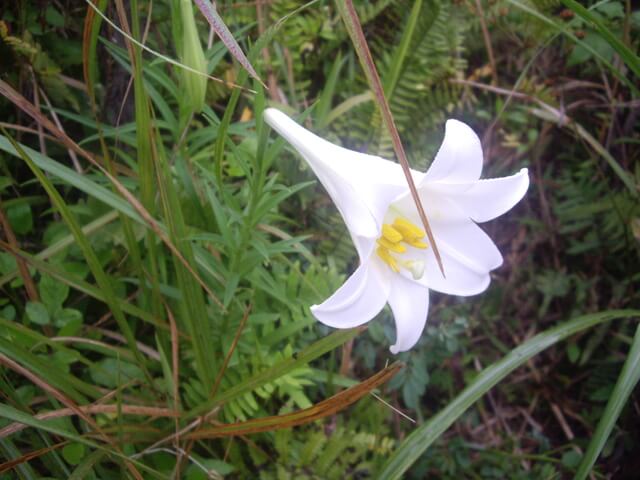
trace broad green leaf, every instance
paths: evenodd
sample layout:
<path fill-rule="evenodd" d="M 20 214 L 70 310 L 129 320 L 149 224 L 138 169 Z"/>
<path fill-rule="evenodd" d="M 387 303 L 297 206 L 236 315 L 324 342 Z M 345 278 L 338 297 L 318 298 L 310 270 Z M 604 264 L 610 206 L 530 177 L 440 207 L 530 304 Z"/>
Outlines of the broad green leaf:
<path fill-rule="evenodd" d="M 50 316 L 48 311 L 46 307 L 40 302 L 31 302 L 30 300 L 27 304 L 25 309 L 28 319 L 33 323 L 40 325 L 46 325 L 50 324 Z"/>
<path fill-rule="evenodd" d="M 86 452 L 86 448 L 84 444 L 78 443 L 71 443 L 62 448 L 62 453 L 63 457 L 69 464 L 74 465 L 78 465 L 82 461 L 84 457 Z"/>

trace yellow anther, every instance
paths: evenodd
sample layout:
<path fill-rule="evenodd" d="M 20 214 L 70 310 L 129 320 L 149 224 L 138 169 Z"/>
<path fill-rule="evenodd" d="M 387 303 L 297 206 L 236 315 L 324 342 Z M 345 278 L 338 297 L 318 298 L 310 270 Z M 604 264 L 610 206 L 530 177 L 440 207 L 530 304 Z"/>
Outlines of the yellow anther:
<path fill-rule="evenodd" d="M 403 239 L 403 235 L 397 230 L 389 224 L 383 224 L 382 229 L 382 236 L 390 242 L 393 243 L 398 243 Z"/>
<path fill-rule="evenodd" d="M 380 237 L 377 241 L 380 246 L 397 253 L 403 253 L 406 251 L 406 247 L 400 243 L 393 243 L 389 241 L 384 237 Z"/>
<path fill-rule="evenodd" d="M 398 216 L 395 220 L 393 224 L 393 228 L 402 235 L 403 239 L 412 238 L 422 238 L 426 235 L 424 231 L 420 228 L 411 222 L 404 218 Z"/>
<path fill-rule="evenodd" d="M 406 237 L 403 241 L 409 245 L 415 248 L 421 249 L 425 249 L 428 248 L 428 244 L 419 240 L 420 239 L 406 239 Z"/>
<path fill-rule="evenodd" d="M 425 236 L 425 232 L 417 226 L 405 218 L 397 217 L 392 224 L 383 224 L 380 238 L 377 239 L 377 247 L 376 252 L 380 259 L 389 266 L 394 273 L 399 273 L 401 268 L 410 272 L 412 276 L 415 280 L 419 280 L 424 275 L 425 263 L 423 260 L 410 259 L 403 259 L 404 255 L 397 258 L 391 253 L 400 254 L 404 254 L 407 250 L 405 244 L 420 249 L 424 249 L 428 248 L 427 243 L 421 241 Z"/>
<path fill-rule="evenodd" d="M 392 256 L 386 248 L 382 246 L 379 246 L 376 251 L 378 255 L 394 272 L 398 273 L 400 270 L 397 263 L 396 259 Z"/>

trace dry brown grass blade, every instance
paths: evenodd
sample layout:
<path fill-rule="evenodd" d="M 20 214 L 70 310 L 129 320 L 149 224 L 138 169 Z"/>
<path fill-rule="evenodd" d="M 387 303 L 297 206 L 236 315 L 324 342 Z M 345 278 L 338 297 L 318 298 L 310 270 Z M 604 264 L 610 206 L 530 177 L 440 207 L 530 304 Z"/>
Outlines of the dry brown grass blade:
<path fill-rule="evenodd" d="M 87 160 L 101 172 L 136 211 L 144 221 L 158 236 L 169 249 L 174 254 L 223 312 L 227 311 L 224 305 L 190 265 L 151 215 L 135 197 L 88 152 L 75 143 L 68 135 L 60 130 L 47 118 L 37 111 L 31 103 L 4 81 L 0 79 L 0 93 L 35 120 L 40 123 L 52 134 L 61 140 L 64 145 L 73 150 Z"/>
<path fill-rule="evenodd" d="M 446 277 L 440 253 L 410 171 L 410 167 L 396 125 L 383 89 L 381 81 L 364 35 L 358 15 L 351 0 L 337 0 L 337 5 L 362 66 L 369 85 L 372 90 L 377 104 L 381 112 L 383 121 L 390 134 L 395 152 L 408 184 L 411 195 L 413 199 L 426 232 L 440 270 Z"/>
<path fill-rule="evenodd" d="M 0 364 L 4 364 L 8 368 L 23 376 L 32 383 L 51 395 L 85 421 L 91 428 L 95 430 L 100 438 L 116 450 L 120 451 L 117 445 L 112 442 L 108 435 L 104 433 L 100 426 L 73 401 L 44 380 L 29 370 L 5 355 L 0 353 Z M 126 467 L 136 479 L 143 480 L 143 477 L 132 462 L 126 461 Z"/>
<path fill-rule="evenodd" d="M 4 463 L 0 464 L 0 474 L 5 473 L 26 462 L 28 462 L 59 448 L 63 447 L 69 443 L 69 441 L 64 441 L 47 447 L 32 451 L 17 458 L 11 460 Z"/>
<path fill-rule="evenodd" d="M 143 416 L 147 416 L 153 418 L 158 417 L 179 418 L 180 412 L 171 409 L 158 407 L 152 407 L 141 405 L 106 405 L 94 404 L 85 406 L 78 406 L 74 409 L 70 408 L 65 408 L 46 412 L 34 415 L 34 418 L 38 420 L 45 420 L 73 416 L 78 414 L 79 410 L 87 415 L 104 414 L 119 414 Z M 4 438 L 23 430 L 28 426 L 17 422 L 13 422 L 0 430 L 0 439 Z"/>
<path fill-rule="evenodd" d="M 90 65 L 90 41 L 93 31 L 95 12 L 91 7 L 87 7 L 87 12 L 85 17 L 83 29 L 82 46 L 83 75 L 86 88 L 89 93 L 91 103 L 95 104 L 94 90 L 89 69 Z"/>
<path fill-rule="evenodd" d="M 401 362 L 396 362 L 373 375 L 364 381 L 310 407 L 293 413 L 256 419 L 232 424 L 218 425 L 187 434 L 184 438 L 196 440 L 220 437 L 236 436 L 276 430 L 301 425 L 335 414 L 351 405 L 394 376 L 404 366 Z"/>

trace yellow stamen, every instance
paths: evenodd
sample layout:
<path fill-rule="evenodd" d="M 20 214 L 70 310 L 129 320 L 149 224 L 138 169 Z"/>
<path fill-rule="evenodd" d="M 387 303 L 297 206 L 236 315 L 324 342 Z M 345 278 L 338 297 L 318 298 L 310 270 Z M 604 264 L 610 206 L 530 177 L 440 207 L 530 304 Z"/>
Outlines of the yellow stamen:
<path fill-rule="evenodd" d="M 417 239 L 406 239 L 406 237 L 403 241 L 411 246 L 415 248 L 421 249 L 425 249 L 429 247 L 428 246 L 425 242 L 423 242 Z"/>
<path fill-rule="evenodd" d="M 403 239 L 403 235 L 397 230 L 392 226 L 388 224 L 383 224 L 382 229 L 382 237 L 383 237 L 392 243 L 398 243 Z"/>
<path fill-rule="evenodd" d="M 388 240 L 384 237 L 380 237 L 377 241 L 380 246 L 397 253 L 403 253 L 406 251 L 406 247 L 400 243 L 393 243 Z"/>
<path fill-rule="evenodd" d="M 384 246 L 379 246 L 376 251 L 378 255 L 394 272 L 399 273 L 399 268 L 395 259 Z"/>
<path fill-rule="evenodd" d="M 383 224 L 381 237 L 377 239 L 378 246 L 376 250 L 377 255 L 395 272 L 399 273 L 401 268 L 408 270 L 416 281 L 424 275 L 425 264 L 423 260 L 407 259 L 398 259 L 391 253 L 402 254 L 408 250 L 404 244 L 420 249 L 425 249 L 429 246 L 421 240 L 426 236 L 424 231 L 405 218 L 397 217 L 392 224 Z"/>
<path fill-rule="evenodd" d="M 401 233 L 404 238 L 410 238 L 414 237 L 419 238 L 423 238 L 426 234 L 423 230 L 411 222 L 406 219 L 401 217 L 397 217 L 393 224 L 393 228 L 397 231 Z"/>

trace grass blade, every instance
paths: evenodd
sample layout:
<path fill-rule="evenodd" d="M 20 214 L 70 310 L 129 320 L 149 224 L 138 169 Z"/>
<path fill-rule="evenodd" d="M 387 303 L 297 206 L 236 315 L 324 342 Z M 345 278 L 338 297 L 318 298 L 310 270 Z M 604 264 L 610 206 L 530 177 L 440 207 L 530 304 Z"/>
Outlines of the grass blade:
<path fill-rule="evenodd" d="M 621 373 L 611 394 L 608 403 L 579 466 L 575 478 L 577 480 L 584 480 L 587 476 L 595 463 L 612 431 L 620 414 L 630 395 L 640 379 L 640 325 L 638 325 L 631 348 L 622 369 Z"/>
<path fill-rule="evenodd" d="M 433 418 L 419 427 L 405 439 L 384 465 L 376 478 L 384 480 L 399 479 L 440 436 L 472 405 L 488 391 L 510 373 L 544 350 L 576 333 L 613 319 L 640 316 L 640 310 L 611 310 L 582 316 L 545 331 L 537 335 L 514 349 L 499 361 L 484 369 L 461 393 Z"/>

